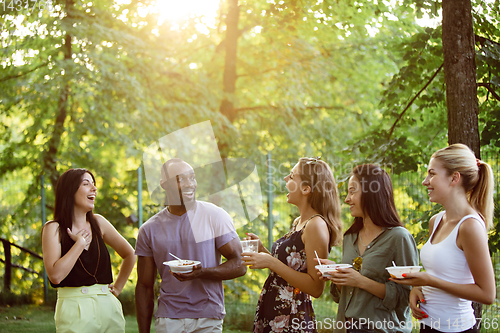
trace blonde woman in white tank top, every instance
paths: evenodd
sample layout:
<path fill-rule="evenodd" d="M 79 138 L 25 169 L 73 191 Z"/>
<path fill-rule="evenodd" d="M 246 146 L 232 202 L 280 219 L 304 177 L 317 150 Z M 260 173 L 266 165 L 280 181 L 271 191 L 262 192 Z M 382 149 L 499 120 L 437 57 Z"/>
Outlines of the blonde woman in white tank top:
<path fill-rule="evenodd" d="M 473 153 L 466 145 L 456 144 L 437 151 L 431 158 L 423 185 L 427 187 L 430 201 L 441 204 L 445 210 L 431 218 L 429 223 L 430 237 L 426 244 L 422 247 L 420 255 L 425 272 L 407 274 L 404 280 L 393 280 L 397 283 L 414 286 L 410 294 L 410 305 L 413 316 L 421 321 L 421 332 L 478 332 L 474 326 L 476 322 L 471 304 L 473 301 L 485 304 L 493 304 L 495 297 L 495 278 L 488 247 L 487 229 L 492 226 L 493 210 L 493 177 L 491 169 L 488 164 L 475 158 Z"/>

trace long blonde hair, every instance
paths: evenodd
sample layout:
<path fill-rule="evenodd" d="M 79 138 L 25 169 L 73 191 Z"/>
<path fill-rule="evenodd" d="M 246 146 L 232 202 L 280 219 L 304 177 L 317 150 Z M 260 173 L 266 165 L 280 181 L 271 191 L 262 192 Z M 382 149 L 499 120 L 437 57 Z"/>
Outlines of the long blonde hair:
<path fill-rule="evenodd" d="M 328 164 L 316 158 L 299 158 L 300 177 L 305 186 L 310 186 L 312 193 L 308 196 L 308 201 L 312 208 L 324 217 L 330 233 L 329 249 L 333 246 L 338 245 L 342 238 L 342 233 L 341 210 L 340 201 L 334 176 L 332 171 Z"/>
<path fill-rule="evenodd" d="M 463 144 L 454 144 L 439 150 L 432 155 L 432 158 L 438 159 L 447 170 L 449 176 L 455 172 L 459 172 L 462 179 L 462 184 L 467 194 L 467 198 L 472 207 L 480 214 L 484 221 L 487 229 L 491 228 L 493 224 L 494 204 L 493 194 L 494 188 L 494 177 L 491 167 L 485 162 L 477 159 L 471 149 Z"/>

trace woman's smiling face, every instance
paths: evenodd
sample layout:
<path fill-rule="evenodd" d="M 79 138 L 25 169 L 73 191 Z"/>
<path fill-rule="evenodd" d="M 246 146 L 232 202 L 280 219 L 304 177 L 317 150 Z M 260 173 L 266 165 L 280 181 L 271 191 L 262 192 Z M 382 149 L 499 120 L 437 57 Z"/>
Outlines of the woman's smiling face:
<path fill-rule="evenodd" d="M 351 176 L 348 183 L 348 193 L 346 197 L 345 201 L 349 206 L 351 212 L 351 216 L 356 217 L 364 217 L 363 206 L 362 208 L 361 201 L 362 189 L 361 184 L 355 176 Z"/>
<path fill-rule="evenodd" d="M 87 212 L 93 210 L 94 206 L 97 190 L 92 177 L 89 173 L 85 173 L 82 177 L 81 183 L 79 188 L 75 194 L 75 206 Z"/>
<path fill-rule="evenodd" d="M 441 162 L 437 159 L 431 158 L 428 168 L 427 175 L 422 184 L 428 188 L 429 201 L 440 203 L 447 197 L 448 193 L 447 189 L 449 189 L 452 180 L 452 176 L 448 175 L 448 171 L 444 168 Z"/>
<path fill-rule="evenodd" d="M 289 203 L 296 204 L 300 202 L 302 196 L 301 192 L 302 186 L 302 180 L 300 176 L 300 163 L 297 163 L 292 169 L 289 175 L 285 176 L 284 179 L 286 182 L 286 187 L 289 192 L 287 195 L 287 202 Z"/>

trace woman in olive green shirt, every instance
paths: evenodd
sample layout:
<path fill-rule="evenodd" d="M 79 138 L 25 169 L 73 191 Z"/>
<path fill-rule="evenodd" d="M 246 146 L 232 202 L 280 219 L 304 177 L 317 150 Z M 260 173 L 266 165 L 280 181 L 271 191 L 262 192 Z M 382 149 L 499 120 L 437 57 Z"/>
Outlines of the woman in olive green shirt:
<path fill-rule="evenodd" d="M 411 288 L 397 284 L 389 280 L 390 276 L 385 268 L 392 265 L 393 260 L 397 266 L 411 266 L 418 265 L 418 251 L 413 237 L 403 226 L 396 211 L 390 177 L 383 169 L 376 165 L 369 164 L 355 166 L 348 185 L 348 194 L 345 201 L 349 206 L 354 222 L 344 235 L 342 263 L 352 264 L 353 268 L 337 269 L 329 278 L 332 282 L 330 291 L 335 301 L 339 303 L 335 328 L 346 332 L 412 332 L 412 323 L 408 299 Z M 327 259 L 320 261 L 325 264 L 330 263 Z"/>

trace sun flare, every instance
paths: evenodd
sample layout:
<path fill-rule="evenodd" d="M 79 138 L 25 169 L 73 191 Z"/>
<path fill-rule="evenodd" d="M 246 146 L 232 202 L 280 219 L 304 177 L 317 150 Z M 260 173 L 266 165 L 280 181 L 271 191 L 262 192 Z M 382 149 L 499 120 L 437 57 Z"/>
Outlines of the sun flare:
<path fill-rule="evenodd" d="M 167 21 L 179 23 L 187 19 L 192 16 L 203 16 L 210 21 L 215 20 L 219 6 L 220 0 L 157 0 L 156 3 L 155 8 L 158 12 L 160 21 Z"/>

